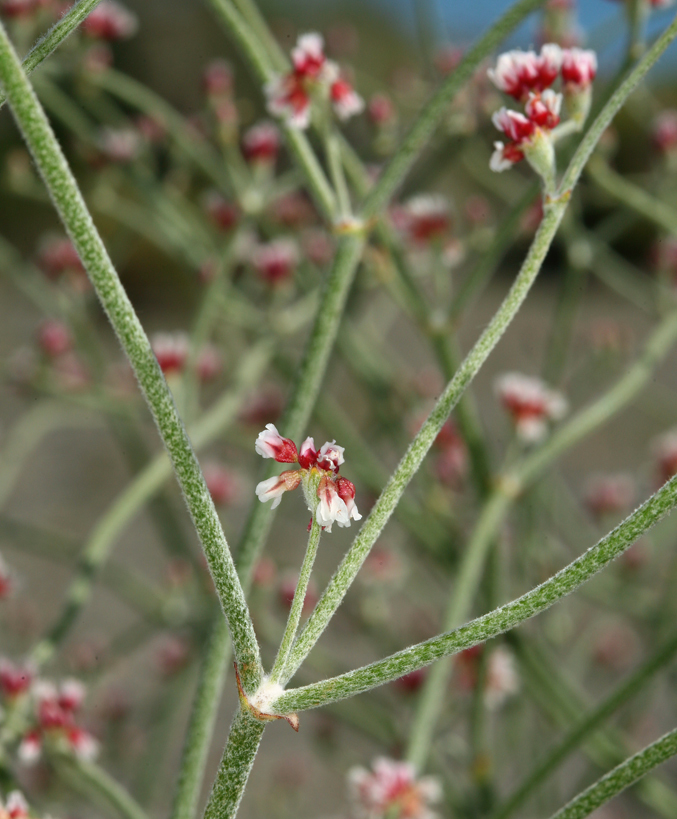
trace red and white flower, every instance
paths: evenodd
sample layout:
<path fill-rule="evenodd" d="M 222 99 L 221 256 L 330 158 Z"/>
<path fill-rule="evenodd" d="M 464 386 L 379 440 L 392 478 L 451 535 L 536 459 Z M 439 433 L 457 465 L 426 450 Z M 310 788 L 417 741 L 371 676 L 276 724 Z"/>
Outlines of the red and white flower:
<path fill-rule="evenodd" d="M 344 449 L 334 441 L 325 443 L 317 452 L 313 438 L 307 438 L 300 447 L 300 455 L 294 442 L 281 436 L 273 424 L 268 424 L 258 437 L 255 446 L 256 452 L 266 458 L 273 458 L 279 462 L 286 463 L 298 462 L 300 469 L 287 471 L 259 483 L 254 491 L 262 502 L 273 500 L 273 509 L 278 505 L 284 492 L 295 489 L 299 484 L 303 485 L 304 493 L 308 507 L 318 524 L 329 532 L 334 522 L 338 522 L 340 526 L 349 526 L 352 520 L 362 519 L 355 503 L 355 487 L 351 482 L 338 474 L 340 466 L 344 463 Z"/>
<path fill-rule="evenodd" d="M 15 790 L 10 792 L 7 796 L 4 807 L 2 806 L 2 802 L 0 799 L 0 817 L 10 819 L 28 819 L 30 813 L 27 801 L 20 791 Z"/>
<path fill-rule="evenodd" d="M 421 244 L 434 241 L 444 235 L 449 229 L 451 225 L 450 204 L 448 199 L 440 194 L 421 194 L 411 198 L 401 207 L 394 212 L 393 217 L 395 222 L 410 238 L 414 243 Z"/>
<path fill-rule="evenodd" d="M 585 504 L 593 515 L 598 517 L 623 511 L 631 505 L 635 498 L 635 483 L 631 475 L 623 473 L 614 475 L 600 475 L 592 476 L 586 485 L 585 494 Z"/>
<path fill-rule="evenodd" d="M 34 676 L 33 670 L 30 667 L 17 665 L 5 658 L 0 658 L 0 692 L 4 700 L 13 700 L 28 692 L 32 684 Z"/>
<path fill-rule="evenodd" d="M 536 94 L 531 92 L 525 105 L 525 111 L 528 118 L 534 125 L 541 128 L 550 130 L 556 127 L 560 121 L 560 114 L 562 99 L 561 94 L 554 93 L 551 88 L 542 93 Z"/>
<path fill-rule="evenodd" d="M 12 592 L 14 585 L 14 581 L 13 576 L 4 560 L 4 559 L 0 553 L 0 600 L 8 596 Z"/>
<path fill-rule="evenodd" d="M 281 436 L 274 424 L 267 424 L 265 429 L 260 433 L 255 443 L 255 451 L 264 458 L 271 458 L 281 463 L 295 463 L 299 461 L 297 448 L 294 442 Z"/>
<path fill-rule="evenodd" d="M 653 448 L 658 464 L 661 482 L 665 482 L 677 474 L 677 429 L 674 429 L 659 437 L 654 443 Z"/>
<path fill-rule="evenodd" d="M 324 40 L 320 34 L 312 32 L 301 35 L 297 38 L 297 43 L 291 54 L 294 69 L 301 77 L 319 79 L 326 70 L 328 61 L 324 53 Z"/>
<path fill-rule="evenodd" d="M 126 39 L 134 35 L 138 28 L 138 18 L 124 6 L 114 0 L 104 0 L 90 12 L 81 25 L 83 32 L 93 38 L 110 41 Z"/>
<path fill-rule="evenodd" d="M 361 113 L 364 109 L 365 105 L 363 98 L 357 93 L 351 83 L 340 75 L 330 86 L 330 98 L 335 112 L 338 118 L 343 121 Z"/>
<path fill-rule="evenodd" d="M 165 375 L 181 372 L 185 365 L 189 351 L 189 338 L 185 332 L 161 332 L 154 334 L 151 338 L 151 346 L 161 368 Z"/>
<path fill-rule="evenodd" d="M 517 693 L 520 687 L 520 682 L 513 654 L 503 646 L 499 646 L 490 652 L 487 665 L 486 685 L 484 695 L 485 703 L 489 709 L 495 709 L 499 707 L 511 696 Z"/>
<path fill-rule="evenodd" d="M 244 134 L 242 141 L 242 151 L 248 162 L 270 165 L 274 164 L 278 154 L 280 145 L 280 137 L 278 128 L 271 122 L 264 121 L 257 124 L 247 130 Z"/>
<path fill-rule="evenodd" d="M 50 358 L 55 358 L 64 354 L 72 348 L 73 342 L 72 336 L 68 327 L 58 320 L 46 320 L 40 327 L 38 333 L 38 343 L 43 352 Z"/>
<path fill-rule="evenodd" d="M 499 378 L 496 383 L 496 391 L 505 408 L 512 417 L 518 435 L 523 441 L 533 443 L 542 440 L 547 433 L 549 423 L 561 419 L 567 410 L 567 402 L 560 393 L 549 388 L 542 380 L 517 373 L 507 373 Z"/>
<path fill-rule="evenodd" d="M 271 284 L 275 284 L 290 278 L 299 262 L 299 254 L 297 246 L 293 240 L 285 238 L 279 238 L 265 244 L 260 244 L 252 251 L 251 256 L 252 265 L 260 276 Z"/>
<path fill-rule="evenodd" d="M 360 767 L 352 768 L 348 773 L 348 784 L 357 819 L 430 819 L 435 819 L 439 815 L 429 807 L 441 800 L 442 789 L 438 779 L 430 776 L 417 779 L 414 766 L 407 762 L 400 762 L 386 758 L 377 758 L 373 763 L 371 771 Z"/>
<path fill-rule="evenodd" d="M 513 50 L 500 55 L 495 68 L 488 71 L 488 76 L 498 89 L 518 100 L 524 101 L 531 92 L 542 92 L 553 84 L 559 73 L 562 62 L 562 50 L 558 45 L 551 43 L 543 46 L 539 55 L 532 51 Z"/>
<path fill-rule="evenodd" d="M 227 505 L 233 503 L 238 497 L 240 493 L 239 488 L 239 483 L 235 475 L 229 470 L 221 464 L 213 461 L 205 463 L 202 469 L 207 487 L 213 500 L 216 505 Z"/>
<path fill-rule="evenodd" d="M 595 51 L 576 48 L 562 50 L 561 76 L 566 87 L 573 87 L 579 91 L 586 89 L 591 85 L 596 76 L 597 70 L 597 59 Z"/>
<path fill-rule="evenodd" d="M 655 119 L 652 126 L 652 134 L 653 142 L 657 149 L 665 153 L 672 151 L 677 147 L 677 110 L 669 109 L 661 112 Z"/>

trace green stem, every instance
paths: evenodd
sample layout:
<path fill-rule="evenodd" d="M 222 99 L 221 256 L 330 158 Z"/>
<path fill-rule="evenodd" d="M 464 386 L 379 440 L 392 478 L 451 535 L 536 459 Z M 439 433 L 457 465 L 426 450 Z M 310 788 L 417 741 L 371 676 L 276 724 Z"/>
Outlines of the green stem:
<path fill-rule="evenodd" d="M 402 182 L 433 133 L 457 93 L 471 78 L 475 71 L 501 41 L 532 12 L 544 4 L 546 0 L 520 0 L 511 7 L 477 42 L 465 55 L 462 60 L 423 109 L 397 152 L 392 158 L 374 186 L 368 194 L 364 202 L 363 215 L 369 217 L 381 211 Z"/>
<path fill-rule="evenodd" d="M 677 211 L 670 207 L 641 188 L 621 176 L 616 172 L 600 157 L 593 157 L 589 163 L 586 171 L 599 187 L 625 205 L 651 221 L 672 235 L 677 237 Z"/>
<path fill-rule="evenodd" d="M 98 4 L 101 0 L 79 0 L 44 36 L 39 39 L 22 61 L 22 66 L 26 74 L 30 73 L 55 51 L 58 46 L 66 39 Z M 6 101 L 8 97 L 0 90 L 0 108 Z"/>
<path fill-rule="evenodd" d="M 171 819 L 193 819 L 196 813 L 210 745 L 218 711 L 218 707 L 226 672 L 229 649 L 229 633 L 224 619 L 219 616 L 216 620 L 203 662 L 184 748 Z"/>
<path fill-rule="evenodd" d="M 238 710 L 231 726 L 228 740 L 211 795 L 204 814 L 204 819 L 231 819 L 236 815 L 261 739 L 265 726 L 263 722 L 255 719 L 242 710 Z"/>
<path fill-rule="evenodd" d="M 313 516 L 306 552 L 300 572 L 285 630 L 274 665 L 270 674 L 270 681 L 278 684 L 283 677 L 289 656 L 298 628 L 305 602 L 306 594 L 313 566 L 320 540 L 322 528 Z"/>
<path fill-rule="evenodd" d="M 114 543 L 130 520 L 163 485 L 172 475 L 171 462 L 166 454 L 161 454 L 145 467 L 122 492 L 98 522 L 84 547 L 75 576 L 67 593 L 63 610 L 47 636 L 36 645 L 32 653 L 33 660 L 39 665 L 46 663 L 52 657 L 57 646 L 69 632 L 77 617 L 91 595 L 93 581 L 107 558 Z M 209 443 L 229 425 L 238 413 L 249 388 L 256 382 L 267 365 L 268 347 L 255 348 L 242 362 L 240 377 L 233 391 L 225 394 L 216 404 L 194 427 L 192 438 L 194 446 L 198 451 Z"/>
<path fill-rule="evenodd" d="M 677 728 L 626 760 L 581 793 L 564 807 L 552 815 L 551 819 L 582 819 L 610 800 L 643 777 L 650 771 L 677 753 Z"/>
<path fill-rule="evenodd" d="M 386 524 L 409 482 L 416 472 L 448 417 L 465 390 L 509 325 L 519 309 L 536 277 L 553 239 L 566 208 L 566 202 L 562 200 L 547 207 L 542 221 L 518 276 L 500 308 L 456 372 L 395 470 L 348 552 L 328 586 L 295 645 L 289 670 L 298 668 L 324 630 L 348 590 L 370 550 Z"/>
<path fill-rule="evenodd" d="M 577 723 L 557 746 L 553 748 L 498 810 L 491 815 L 491 819 L 506 819 L 516 811 L 545 781 L 573 751 L 574 751 L 619 708 L 638 693 L 646 684 L 651 681 L 656 673 L 673 659 L 677 650 L 677 633 L 595 709 L 578 719 Z"/>
<path fill-rule="evenodd" d="M 78 789 L 86 792 L 95 794 L 103 801 L 115 809 L 118 814 L 125 819 L 149 819 L 149 817 L 137 802 L 100 767 L 94 763 L 75 759 L 64 755 L 55 758 L 57 770 L 61 773 Z"/>
<path fill-rule="evenodd" d="M 449 633 L 440 635 L 396 653 L 385 659 L 334 678 L 285 692 L 273 704 L 276 713 L 285 714 L 304 710 L 349 697 L 390 681 L 442 658 L 483 642 L 509 630 L 547 609 L 556 602 L 577 589 L 628 548 L 644 533 L 672 510 L 677 503 L 677 476 L 668 482 L 632 514 L 595 545 L 544 583 L 513 601 Z"/>

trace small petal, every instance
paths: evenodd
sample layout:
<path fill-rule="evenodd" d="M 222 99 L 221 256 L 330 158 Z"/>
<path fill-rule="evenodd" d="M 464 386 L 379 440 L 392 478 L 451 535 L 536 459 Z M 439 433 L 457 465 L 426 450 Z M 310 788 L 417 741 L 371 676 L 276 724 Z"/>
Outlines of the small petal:
<path fill-rule="evenodd" d="M 318 454 L 314 445 L 314 440 L 312 437 L 308 437 L 301 445 L 299 457 L 299 465 L 304 469 L 309 469 L 316 463 Z"/>
<path fill-rule="evenodd" d="M 265 429 L 260 433 L 255 443 L 255 451 L 264 458 L 272 458 L 278 462 L 283 463 L 294 463 L 298 461 L 298 454 L 296 446 L 290 439 L 283 438 L 273 424 L 267 424 Z"/>
<path fill-rule="evenodd" d="M 276 508 L 281 501 L 281 498 L 284 492 L 295 489 L 299 484 L 301 480 L 301 472 L 290 470 L 259 483 L 254 491 L 261 502 L 273 501 L 271 508 Z"/>
<path fill-rule="evenodd" d="M 325 442 L 319 451 L 317 461 L 319 467 L 326 470 L 330 470 L 337 473 L 339 468 L 344 462 L 344 448 L 336 444 L 335 439 L 331 442 Z"/>

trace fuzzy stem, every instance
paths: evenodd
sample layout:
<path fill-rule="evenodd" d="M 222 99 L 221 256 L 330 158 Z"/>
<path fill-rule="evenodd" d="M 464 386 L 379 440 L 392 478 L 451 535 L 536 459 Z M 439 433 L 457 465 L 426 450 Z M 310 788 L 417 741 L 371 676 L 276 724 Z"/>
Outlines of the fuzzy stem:
<path fill-rule="evenodd" d="M 91 595 L 92 584 L 120 533 L 132 518 L 172 475 L 172 464 L 164 452 L 148 464 L 120 494 L 96 525 L 81 554 L 76 575 L 71 583 L 62 612 L 47 636 L 36 645 L 32 653 L 32 660 L 40 666 L 50 660 L 58 645 L 69 632 L 77 617 Z M 197 451 L 207 445 L 231 423 L 239 411 L 249 388 L 257 381 L 268 362 L 268 346 L 256 347 L 243 361 L 234 390 L 225 394 L 215 405 L 193 428 L 192 441 Z"/>
<path fill-rule="evenodd" d="M 226 673 L 230 640 L 225 620 L 219 616 L 216 620 L 202 665 L 197 691 L 195 695 L 188 733 L 186 737 L 171 819 L 191 819 L 195 817 L 208 754 L 218 710 L 219 701 Z"/>
<path fill-rule="evenodd" d="M 561 809 L 552 815 L 550 819 L 583 819 L 627 788 L 639 780 L 656 767 L 677 753 L 677 730 L 676 728 L 619 765 L 581 793 Z"/>
<path fill-rule="evenodd" d="M 364 203 L 364 214 L 367 218 L 381 211 L 402 182 L 427 143 L 455 95 L 470 79 L 477 68 L 502 40 L 532 12 L 544 4 L 546 0 L 520 0 L 505 13 L 480 39 L 469 51 L 428 103 L 416 120 L 410 131 L 368 195 Z"/>
<path fill-rule="evenodd" d="M 288 671 L 296 670 L 319 638 L 337 609 L 376 540 L 385 526 L 411 479 L 417 471 L 449 415 L 465 390 L 509 325 L 519 309 L 536 277 L 550 246 L 566 208 L 566 201 L 562 200 L 547 207 L 542 221 L 518 276 L 500 308 L 450 381 L 391 477 L 328 586 L 295 645 L 290 660 Z"/>
<path fill-rule="evenodd" d="M 263 722 L 255 719 L 242 710 L 238 710 L 232 724 L 224 753 L 208 804 L 204 814 L 204 819 L 231 819 L 236 815 L 261 739 L 265 726 Z"/>
<path fill-rule="evenodd" d="M 278 683 L 284 676 L 284 672 L 303 611 L 309 581 L 320 540 L 322 529 L 314 515 L 311 527 L 305 556 L 303 561 L 288 618 L 286 627 L 270 677 L 271 682 Z"/>
<path fill-rule="evenodd" d="M 595 709 L 585 714 L 561 741 L 547 754 L 500 808 L 491 815 L 491 819 L 508 819 L 557 768 L 575 750 L 619 708 L 642 689 L 646 683 L 651 681 L 656 673 L 673 659 L 677 650 L 677 633 L 671 638 Z"/>
<path fill-rule="evenodd" d="M 540 613 L 581 586 L 633 544 L 643 534 L 672 510 L 677 503 L 677 476 L 669 481 L 632 514 L 595 545 L 544 583 L 513 601 L 449 633 L 440 635 L 396 653 L 382 660 L 331 679 L 287 691 L 273 703 L 274 713 L 285 714 L 304 710 L 346 698 L 391 681 L 448 655 L 453 654 L 497 636 Z"/>
<path fill-rule="evenodd" d="M 58 46 L 66 39 L 98 4 L 101 0 L 79 0 L 44 36 L 39 39 L 22 61 L 22 66 L 26 74 L 30 73 L 55 51 Z M 0 89 L 0 108 L 6 101 L 6 96 Z"/>

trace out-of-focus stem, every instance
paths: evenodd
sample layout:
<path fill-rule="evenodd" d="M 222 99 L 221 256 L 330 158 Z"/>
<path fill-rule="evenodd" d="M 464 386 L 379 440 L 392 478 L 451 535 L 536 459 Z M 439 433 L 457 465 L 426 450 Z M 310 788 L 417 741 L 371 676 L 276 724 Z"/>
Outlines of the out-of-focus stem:
<path fill-rule="evenodd" d="M 93 793 L 110 806 L 124 819 L 150 819 L 137 802 L 129 795 L 127 791 L 111 778 L 104 769 L 94 763 L 82 760 L 78 760 L 65 755 L 61 755 L 55 758 L 57 769 L 77 788 L 87 793 Z"/>

